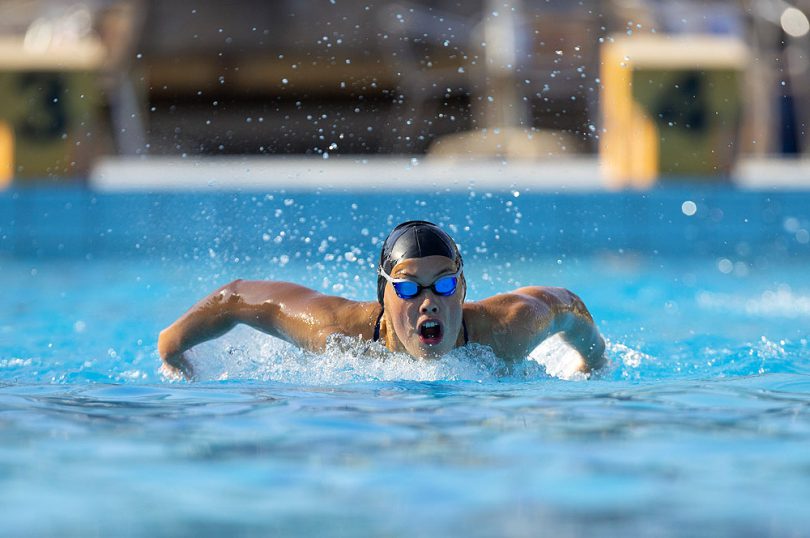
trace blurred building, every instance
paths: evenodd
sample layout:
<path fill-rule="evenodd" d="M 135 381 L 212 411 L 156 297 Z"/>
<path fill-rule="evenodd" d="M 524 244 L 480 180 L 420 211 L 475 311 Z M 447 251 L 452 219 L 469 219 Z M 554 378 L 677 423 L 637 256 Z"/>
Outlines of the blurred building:
<path fill-rule="evenodd" d="M 81 129 L 94 131 L 93 151 L 118 154 L 257 154 L 424 153 L 430 151 L 485 151 L 483 140 L 462 133 L 512 133 L 512 141 L 528 135 L 537 155 L 596 152 L 599 138 L 600 45 L 614 35 L 663 34 L 707 34 L 736 36 L 751 47 L 753 60 L 746 75 L 741 149 L 746 152 L 771 153 L 807 152 L 809 78 L 807 20 L 810 0 L 795 2 L 746 0 L 705 2 L 650 0 L 475 0 L 471 1 L 349 2 L 338 0 L 196 0 L 178 3 L 153 0 L 6 0 L 0 4 L 0 37 L 9 54 L 0 53 L 0 73 L 25 70 L 14 61 L 14 39 L 49 55 L 71 43 L 94 41 L 104 50 L 102 58 L 81 68 L 96 75 L 98 98 L 93 104 L 94 114 L 78 122 Z M 9 99 L 0 108 L 0 121 L 11 114 Z M 59 61 L 42 70 L 59 71 Z M 58 116 L 38 119 L 46 125 Z"/>
<path fill-rule="evenodd" d="M 516 125 L 569 132 L 581 151 L 594 149 L 588 126 L 595 111 L 598 71 L 597 42 L 611 28 L 597 2 L 469 2 L 439 1 L 404 3 L 380 2 L 363 3 L 315 0 L 265 3 L 243 0 L 228 3 L 227 13 L 217 1 L 198 1 L 193 6 L 151 1 L 140 47 L 143 57 L 139 64 L 150 104 L 149 121 L 153 151 L 306 153 L 326 151 L 357 153 L 397 152 L 423 153 L 438 136 L 480 128 Z"/>

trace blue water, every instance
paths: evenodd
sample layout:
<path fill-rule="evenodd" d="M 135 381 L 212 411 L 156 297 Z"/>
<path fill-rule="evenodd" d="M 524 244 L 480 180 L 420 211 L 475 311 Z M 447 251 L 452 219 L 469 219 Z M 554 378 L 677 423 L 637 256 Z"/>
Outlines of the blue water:
<path fill-rule="evenodd" d="M 673 190 L 645 194 L 587 195 L 414 195 L 386 205 L 373 196 L 281 194 L 155 195 L 98 195 L 85 191 L 24 191 L 0 195 L 0 280 L 4 291 L 0 313 L 0 500 L 3 536 L 299 535 L 314 536 L 530 536 L 649 535 L 806 536 L 810 527 L 810 362 L 809 195 Z M 428 364 L 394 354 L 383 357 L 353 341 L 337 341 L 322 355 L 307 354 L 245 327 L 193 351 L 201 382 L 173 382 L 157 372 L 156 333 L 212 288 L 237 277 L 290 280 L 357 299 L 373 298 L 373 266 L 381 240 L 392 222 L 408 217 L 441 220 L 461 242 L 472 300 L 527 284 L 565 285 L 584 299 L 608 341 L 609 366 L 588 380 L 546 372 L 566 356 L 560 343 L 551 342 L 521 364 L 507 365 L 475 346 Z M 680 209 L 686 200 L 697 202 L 697 214 L 689 217 Z"/>

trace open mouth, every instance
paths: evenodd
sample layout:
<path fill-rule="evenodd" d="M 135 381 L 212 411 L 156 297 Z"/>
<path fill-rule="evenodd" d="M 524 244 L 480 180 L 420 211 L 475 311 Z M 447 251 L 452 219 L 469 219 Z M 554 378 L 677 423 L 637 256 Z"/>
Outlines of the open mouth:
<path fill-rule="evenodd" d="M 431 345 L 435 345 L 441 342 L 443 334 L 441 323 L 434 320 L 429 320 L 420 324 L 418 330 L 420 339 L 424 344 Z"/>

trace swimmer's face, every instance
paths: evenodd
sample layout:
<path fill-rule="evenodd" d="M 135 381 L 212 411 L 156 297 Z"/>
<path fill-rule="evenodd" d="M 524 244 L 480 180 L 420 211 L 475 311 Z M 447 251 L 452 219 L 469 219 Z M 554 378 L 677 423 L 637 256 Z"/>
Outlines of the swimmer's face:
<path fill-rule="evenodd" d="M 465 281 L 460 276 L 455 294 L 448 296 L 437 295 L 429 286 L 441 277 L 454 274 L 458 269 L 455 261 L 443 256 L 429 256 L 422 258 L 414 258 L 405 260 L 394 266 L 390 274 L 395 279 L 408 279 L 426 287 L 417 296 L 410 299 L 403 299 L 398 296 L 391 283 L 387 283 L 384 294 L 385 315 L 388 325 L 393 328 L 395 334 L 387 334 L 386 344 L 393 350 L 406 352 L 416 357 L 425 358 L 442 356 L 458 345 L 463 345 L 463 337 L 460 337 L 462 322 L 462 308 L 465 291 Z"/>

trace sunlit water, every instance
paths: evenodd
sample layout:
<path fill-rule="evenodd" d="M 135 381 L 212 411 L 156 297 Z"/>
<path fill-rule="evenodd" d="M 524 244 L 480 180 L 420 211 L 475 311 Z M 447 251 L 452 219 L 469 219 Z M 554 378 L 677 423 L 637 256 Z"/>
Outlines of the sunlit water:
<path fill-rule="evenodd" d="M 193 256 L 186 252 L 85 256 L 20 255 L 0 257 L 4 294 L 0 316 L 0 506 L 4 507 L 1 535 L 118 536 L 172 535 L 489 536 L 677 535 L 804 536 L 810 526 L 806 504 L 810 494 L 810 287 L 806 257 L 785 256 L 769 263 L 757 258 L 758 240 L 747 239 L 751 255 L 678 255 L 605 249 L 562 256 L 467 245 L 465 266 L 472 300 L 531 283 L 569 287 L 585 300 L 608 341 L 609 366 L 589 379 L 564 372 L 569 351 L 558 341 L 548 342 L 520 364 L 505 364 L 479 345 L 457 350 L 439 361 L 422 362 L 349 339 L 335 339 L 324 354 L 310 354 L 244 327 L 192 351 L 200 382 L 175 382 L 160 375 L 155 343 L 157 332 L 214 287 L 237 277 L 289 280 L 357 299 L 374 298 L 373 249 L 363 237 L 384 234 L 360 224 L 357 243 L 305 257 L 282 259 L 283 243 L 270 253 L 234 256 L 203 240 Z M 530 219 L 515 230 L 532 229 Z M 273 246 L 276 235 L 260 241 Z"/>

